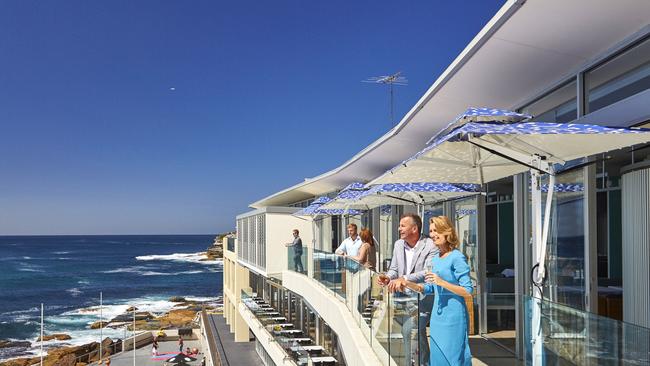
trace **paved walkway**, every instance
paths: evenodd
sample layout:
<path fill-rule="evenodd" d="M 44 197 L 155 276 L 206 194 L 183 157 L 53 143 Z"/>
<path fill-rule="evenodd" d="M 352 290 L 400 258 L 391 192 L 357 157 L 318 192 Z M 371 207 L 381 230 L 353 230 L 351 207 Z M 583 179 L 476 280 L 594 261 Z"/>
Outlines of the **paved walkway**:
<path fill-rule="evenodd" d="M 151 345 L 144 346 L 140 348 L 136 349 L 135 360 L 134 364 L 133 351 L 124 352 L 111 357 L 111 366 L 162 366 L 165 360 L 174 356 L 177 354 L 179 349 L 177 341 L 159 342 L 159 357 L 152 357 L 151 351 L 152 349 Z M 200 365 L 203 357 L 202 351 L 198 340 L 184 340 L 184 347 L 197 348 L 199 349 L 200 353 L 196 356 L 197 360 L 189 363 L 191 365 Z"/>
<path fill-rule="evenodd" d="M 210 316 L 214 325 L 214 335 L 217 337 L 216 341 L 220 346 L 220 351 L 222 366 L 257 366 L 263 364 L 256 352 L 254 341 L 246 342 L 234 342 L 234 334 L 231 334 L 229 326 L 225 323 L 225 318 L 221 315 L 214 314 Z"/>

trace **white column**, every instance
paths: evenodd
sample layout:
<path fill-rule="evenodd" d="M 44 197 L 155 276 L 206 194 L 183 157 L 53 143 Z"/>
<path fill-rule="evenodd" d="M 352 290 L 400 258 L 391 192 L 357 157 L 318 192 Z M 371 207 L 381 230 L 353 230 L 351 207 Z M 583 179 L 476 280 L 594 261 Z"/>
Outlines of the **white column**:
<path fill-rule="evenodd" d="M 646 163 L 642 169 L 634 170 L 622 174 L 622 222 L 623 298 L 623 320 L 646 328 L 650 327 L 650 285 L 650 166 Z"/>

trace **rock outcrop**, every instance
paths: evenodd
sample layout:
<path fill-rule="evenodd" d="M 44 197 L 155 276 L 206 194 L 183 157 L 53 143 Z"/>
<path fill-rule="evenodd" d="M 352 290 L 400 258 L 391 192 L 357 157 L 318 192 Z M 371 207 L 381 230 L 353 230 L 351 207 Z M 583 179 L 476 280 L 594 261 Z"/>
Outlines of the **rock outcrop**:
<path fill-rule="evenodd" d="M 97 329 L 106 327 L 109 323 L 105 321 L 99 321 L 95 322 L 90 325 L 90 329 Z"/>
<path fill-rule="evenodd" d="M 225 234 L 220 234 L 216 236 L 212 245 L 207 248 L 206 254 L 207 258 L 205 259 L 211 261 L 223 258 L 223 241 L 225 237 L 230 237 L 234 238 L 234 233 L 227 233 Z"/>
<path fill-rule="evenodd" d="M 21 348 L 25 347 L 29 347 L 31 346 L 31 342 L 27 341 L 16 341 L 4 340 L 0 339 L 0 348 L 10 348 L 17 347 Z"/>
<path fill-rule="evenodd" d="M 73 338 L 70 335 L 61 333 L 55 333 L 57 334 L 44 335 L 43 337 L 43 341 L 60 340 L 58 341 L 65 340 L 69 340 Z M 40 342 L 41 341 L 41 337 L 39 336 L 36 340 L 36 342 Z"/>

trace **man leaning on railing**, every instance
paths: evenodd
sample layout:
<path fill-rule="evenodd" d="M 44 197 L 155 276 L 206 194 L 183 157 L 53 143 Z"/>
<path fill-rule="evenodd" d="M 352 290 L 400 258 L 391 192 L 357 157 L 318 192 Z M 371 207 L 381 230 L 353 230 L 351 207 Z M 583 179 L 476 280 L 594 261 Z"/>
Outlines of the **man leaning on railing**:
<path fill-rule="evenodd" d="M 305 272 L 302 263 L 302 258 L 303 248 L 301 239 L 299 236 L 299 229 L 293 229 L 293 238 L 294 236 L 293 242 L 284 244 L 288 247 L 293 247 L 293 251 L 294 271 L 301 273 Z"/>
<path fill-rule="evenodd" d="M 404 341 L 405 356 L 412 354 L 411 343 L 411 332 L 417 325 L 418 331 L 418 337 L 420 365 L 429 365 L 429 346 L 426 334 L 426 327 L 430 319 L 433 302 L 433 296 L 429 295 L 422 298 L 418 308 L 417 301 L 413 301 L 414 294 L 404 286 L 402 282 L 396 280 L 402 277 L 411 282 L 424 282 L 426 270 L 426 263 L 431 263 L 438 250 L 431 239 L 421 235 L 422 229 L 422 220 L 417 214 L 407 213 L 401 217 L 399 227 L 400 239 L 395 242 L 392 259 L 388 271 L 384 274 L 379 275 L 378 281 L 381 286 L 388 286 L 389 291 L 394 292 L 394 302 L 396 310 L 400 310 L 395 317 L 396 321 L 402 325 L 402 334 Z M 419 319 L 414 315 L 418 314 Z"/>

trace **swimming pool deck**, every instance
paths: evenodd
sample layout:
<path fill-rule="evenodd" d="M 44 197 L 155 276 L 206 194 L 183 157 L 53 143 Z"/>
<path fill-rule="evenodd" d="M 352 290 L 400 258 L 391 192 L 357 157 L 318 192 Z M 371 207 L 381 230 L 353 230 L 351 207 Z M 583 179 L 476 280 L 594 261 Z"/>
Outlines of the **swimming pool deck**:
<path fill-rule="evenodd" d="M 177 341 L 164 341 L 159 343 L 159 357 L 153 357 L 151 352 L 152 348 L 151 345 L 144 346 L 135 350 L 135 362 L 134 364 L 133 351 L 128 351 L 112 356 L 110 366 L 162 366 L 166 359 L 170 358 L 178 354 L 179 347 Z M 191 365 L 201 365 L 201 361 L 204 355 L 198 340 L 184 340 L 184 348 L 190 347 L 199 349 L 199 354 L 194 357 L 198 360 L 188 363 Z"/>

